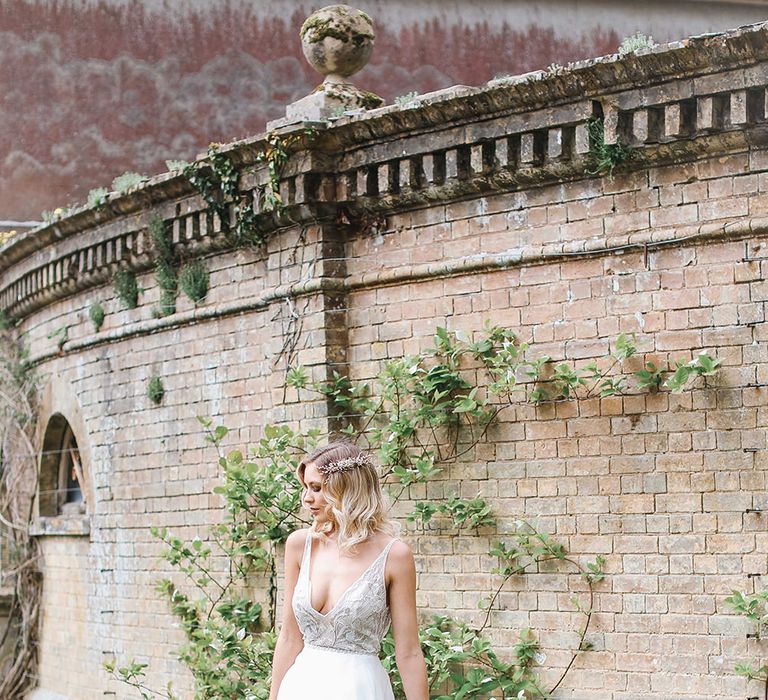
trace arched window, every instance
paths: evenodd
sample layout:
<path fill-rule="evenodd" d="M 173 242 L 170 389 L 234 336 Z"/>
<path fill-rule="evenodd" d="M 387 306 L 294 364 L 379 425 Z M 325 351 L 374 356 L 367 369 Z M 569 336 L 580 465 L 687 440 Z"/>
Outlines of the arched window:
<path fill-rule="evenodd" d="M 85 513 L 83 482 L 83 474 L 78 446 L 72 428 L 62 414 L 54 414 L 49 421 L 43 442 L 41 461 L 39 499 L 39 516 L 52 516 Z"/>

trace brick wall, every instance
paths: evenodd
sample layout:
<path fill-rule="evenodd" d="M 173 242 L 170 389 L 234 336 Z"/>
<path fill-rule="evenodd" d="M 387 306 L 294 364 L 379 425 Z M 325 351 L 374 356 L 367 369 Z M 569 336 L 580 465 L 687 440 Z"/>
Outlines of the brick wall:
<path fill-rule="evenodd" d="M 499 517 L 497 530 L 457 534 L 445 521 L 405 531 L 417 557 L 419 613 L 447 612 L 466 621 L 481 622 L 476 600 L 496 583 L 488 545 L 513 531 L 520 516 L 535 521 L 582 560 L 603 554 L 609 576 L 597 589 L 591 651 L 580 656 L 557 695 L 561 698 L 741 699 L 750 690 L 732 667 L 759 654 L 746 626 L 723 602 L 732 589 L 761 590 L 768 568 L 764 387 L 768 370 L 764 319 L 768 178 L 765 107 L 768 30 L 759 26 L 620 59 L 604 59 L 480 88 L 459 88 L 426 98 L 417 107 L 394 107 L 340 119 L 291 157 L 281 182 L 287 207 L 282 218 L 262 211 L 260 223 L 271 234 L 267 249 L 232 248 L 181 176 L 163 175 L 99 211 L 85 210 L 0 247 L 0 305 L 19 320 L 45 387 L 40 429 L 58 411 L 73 425 L 88 476 L 88 504 L 79 535 L 61 523 L 38 524 L 44 554 L 45 602 L 38 696 L 56 692 L 68 698 L 131 697 L 125 688 L 109 682 L 98 666 L 108 654 L 150 662 L 150 684 L 161 687 L 168 679 L 191 696 L 191 678 L 171 657 L 182 637 L 153 583 L 167 570 L 148 525 L 166 526 L 190 538 L 221 516 L 215 454 L 205 447 L 195 415 L 216 415 L 232 429 L 227 447 L 255 443 L 265 422 L 329 426 L 326 404 L 307 401 L 282 388 L 287 357 L 280 355 L 294 311 L 300 319 L 294 364 L 305 364 L 318 379 L 335 367 L 362 381 L 375 377 L 383 360 L 427 348 L 436 327 L 480 331 L 486 319 L 515 330 L 541 353 L 580 366 L 605 355 L 619 333 L 637 333 L 640 358 L 664 366 L 707 350 L 723 361 L 718 376 L 680 395 L 642 393 L 539 406 L 518 405 L 501 416 L 484 443 L 437 479 L 411 487 L 397 514 L 421 500 L 482 493 Z M 507 654 L 523 626 L 535 629 L 546 655 L 542 673 L 547 686 L 567 665 L 580 622 L 569 600 L 582 587 L 577 576 L 557 569 L 510 580 L 491 615 L 490 638 Z M 198 308 L 181 299 L 175 315 L 154 319 L 151 307 L 158 297 L 145 232 L 150 215 L 160 215 L 173 227 L 175 244 L 184 255 L 204 257 L 211 272 L 212 291 Z M 606 140 L 631 144 L 639 155 L 612 178 L 591 175 L 587 131 L 591 118 L 604 119 Z M 107 280 L 118 263 L 134 268 L 145 291 L 138 309 L 122 310 Z M 259 138 L 226 150 L 245 168 L 256 161 Z M 167 397 L 155 407 L 145 395 L 151 375 L 162 375 Z M 93 300 L 105 303 L 107 322 L 97 334 L 86 316 Z M 50 334 L 65 324 L 70 330 L 60 352 Z M 264 595 L 264 582 L 254 581 L 254 596 Z M 84 642 L 72 646 L 72 629 Z"/>
<path fill-rule="evenodd" d="M 732 675 L 733 665 L 748 656 L 744 624 L 732 617 L 722 600 L 734 589 L 753 590 L 748 574 L 766 574 L 765 515 L 746 510 L 765 508 L 765 389 L 756 386 L 765 363 L 760 235 L 734 241 L 723 235 L 696 244 L 676 243 L 649 252 L 628 250 L 569 257 L 543 256 L 529 265 L 446 277 L 416 274 L 405 264 L 402 283 L 357 289 L 349 297 L 349 354 L 353 377 L 372 379 L 382 358 L 425 349 L 436 326 L 480 332 L 486 319 L 512 328 L 555 360 L 573 360 L 578 367 L 606 354 L 619 332 L 636 333 L 644 358 L 662 367 L 707 350 L 724 361 L 717 381 L 677 396 L 666 393 L 594 399 L 537 408 L 521 406 L 506 414 L 490 431 L 482 453 L 451 469 L 445 481 L 410 488 L 414 500 L 481 493 L 501 516 L 500 531 L 513 529 L 516 517 L 532 518 L 580 556 L 605 555 L 610 576 L 595 598 L 596 650 L 582 657 L 566 681 L 576 697 L 740 697 L 746 684 Z M 484 198 L 439 211 L 427 210 L 392 216 L 379 240 L 360 236 L 349 242 L 356 270 L 390 269 L 390 257 L 415 261 L 501 252 L 540 241 L 575 240 L 660 229 L 649 222 L 678 212 L 694 221 L 734 220 L 733 211 L 759 216 L 765 201 L 763 178 L 744 156 L 718 160 L 719 174 L 709 157 L 689 168 L 665 167 L 617 178 L 611 183 L 582 182 Z M 480 573 L 495 565 L 475 537 L 449 537 L 446 530 L 416 537 L 421 573 L 418 599 L 424 609 L 448 609 L 477 626 L 486 613 L 477 610 L 477 598 L 492 587 L 494 577 Z M 512 646 L 518 629 L 530 625 L 539 633 L 550 665 L 564 667 L 580 621 L 571 613 L 569 576 L 529 576 L 503 597 L 502 610 L 492 613 L 494 641 Z M 543 675 L 554 683 L 558 668 Z"/>

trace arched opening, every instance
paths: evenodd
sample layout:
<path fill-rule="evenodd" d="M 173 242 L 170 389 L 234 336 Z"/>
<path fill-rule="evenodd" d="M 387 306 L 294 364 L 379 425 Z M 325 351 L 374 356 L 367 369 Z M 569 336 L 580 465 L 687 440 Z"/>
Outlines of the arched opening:
<path fill-rule="evenodd" d="M 74 514 L 81 514 L 85 512 L 83 474 L 77 441 L 70 425 L 63 415 L 57 413 L 52 416 L 46 429 L 41 457 L 39 492 L 39 516 L 52 516 Z"/>

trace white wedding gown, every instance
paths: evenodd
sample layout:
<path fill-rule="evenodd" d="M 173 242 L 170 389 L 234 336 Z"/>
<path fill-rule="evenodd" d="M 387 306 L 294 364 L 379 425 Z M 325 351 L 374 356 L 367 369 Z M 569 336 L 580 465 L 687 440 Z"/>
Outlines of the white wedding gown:
<path fill-rule="evenodd" d="M 381 642 L 390 625 L 391 620 L 386 598 L 384 574 L 387 555 L 396 538 L 390 541 L 370 566 L 342 595 L 334 608 L 324 615 L 311 606 L 311 584 L 309 573 L 311 554 L 311 538 L 308 534 L 292 602 L 295 617 L 304 639 L 304 647 L 284 676 L 276 700 L 395 700 L 389 677 L 378 656 Z"/>

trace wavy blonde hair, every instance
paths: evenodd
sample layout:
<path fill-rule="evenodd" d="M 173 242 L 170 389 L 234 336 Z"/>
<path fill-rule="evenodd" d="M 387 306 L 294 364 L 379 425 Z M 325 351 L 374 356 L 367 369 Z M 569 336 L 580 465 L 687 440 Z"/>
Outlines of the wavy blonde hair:
<path fill-rule="evenodd" d="M 310 527 L 310 536 L 316 538 L 336 532 L 340 551 L 354 553 L 356 546 L 377 532 L 383 532 L 397 538 L 401 525 L 387 515 L 390 505 L 389 500 L 382 491 L 377 468 L 360 460 L 362 464 L 351 469 L 323 475 L 322 492 L 330 510 L 328 519 L 319 526 Z M 350 442 L 332 442 L 327 445 L 317 449 L 302 460 L 297 469 L 297 476 L 305 488 L 304 475 L 307 465 L 314 464 L 318 469 L 340 460 L 354 458 L 362 454 L 362 450 Z"/>

